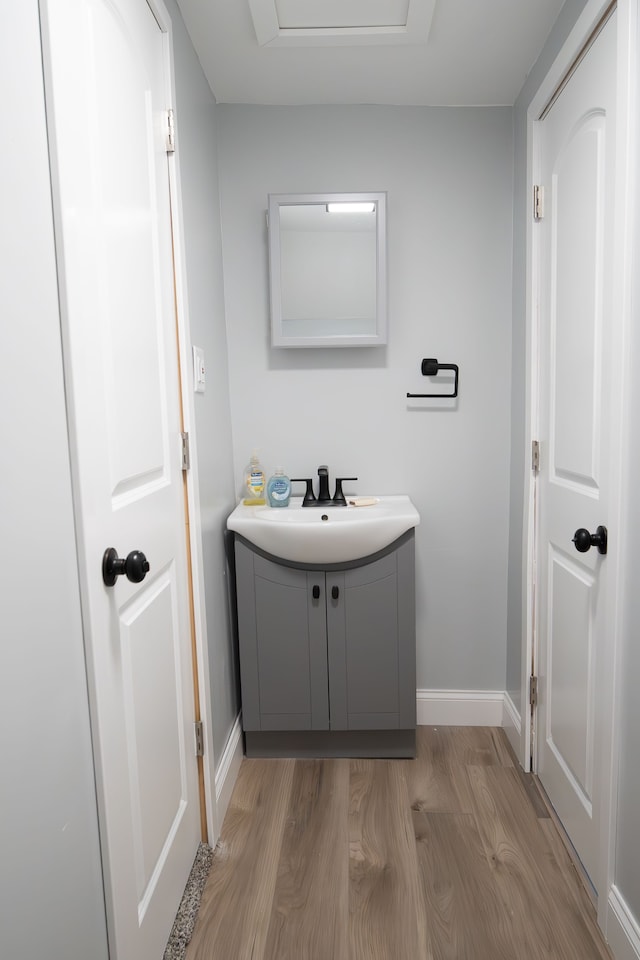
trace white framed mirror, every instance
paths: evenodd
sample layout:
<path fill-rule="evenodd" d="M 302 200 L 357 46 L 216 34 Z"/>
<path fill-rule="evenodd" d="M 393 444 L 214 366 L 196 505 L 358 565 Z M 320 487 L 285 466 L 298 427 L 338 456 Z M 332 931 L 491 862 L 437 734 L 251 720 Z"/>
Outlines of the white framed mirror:
<path fill-rule="evenodd" d="M 323 347 L 384 345 L 387 341 L 386 266 L 386 193 L 335 193 L 331 194 L 269 194 L 268 201 L 270 291 L 272 347 Z"/>

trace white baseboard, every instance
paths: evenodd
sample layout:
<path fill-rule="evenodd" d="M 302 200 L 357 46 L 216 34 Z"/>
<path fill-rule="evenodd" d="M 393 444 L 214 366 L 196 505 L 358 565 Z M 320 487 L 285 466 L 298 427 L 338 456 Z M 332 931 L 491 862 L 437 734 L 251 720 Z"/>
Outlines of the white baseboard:
<path fill-rule="evenodd" d="M 417 725 L 492 726 L 503 726 L 505 695 L 504 691 L 435 690 L 417 690 Z"/>
<path fill-rule="evenodd" d="M 241 714 L 238 714 L 215 774 L 215 786 L 218 824 L 220 830 L 231 796 L 243 756 L 243 742 L 242 737 Z"/>
<path fill-rule="evenodd" d="M 509 695 L 502 691 L 444 690 L 417 690 L 417 725 L 487 726 L 504 727 L 513 746 L 519 751 L 520 717 Z M 215 774 L 215 784 L 218 824 L 222 824 L 243 757 L 241 714 L 238 714 Z"/>
<path fill-rule="evenodd" d="M 640 925 L 634 917 L 624 899 L 614 884 L 610 890 L 607 907 L 606 932 L 608 942 L 614 957 L 618 960 L 640 960 Z"/>
<path fill-rule="evenodd" d="M 510 743 L 517 757 L 521 759 L 521 716 L 508 692 L 504 693 L 504 704 L 503 727 Z"/>

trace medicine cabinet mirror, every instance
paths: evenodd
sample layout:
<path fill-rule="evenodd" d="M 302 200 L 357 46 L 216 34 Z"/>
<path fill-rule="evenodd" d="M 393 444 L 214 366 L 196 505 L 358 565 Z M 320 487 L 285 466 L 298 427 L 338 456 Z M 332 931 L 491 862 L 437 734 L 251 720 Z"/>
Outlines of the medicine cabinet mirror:
<path fill-rule="evenodd" d="M 387 342 L 386 293 L 386 193 L 341 193 L 337 194 L 271 194 L 268 199 L 270 285 L 272 347 L 322 347 L 383 345 Z"/>

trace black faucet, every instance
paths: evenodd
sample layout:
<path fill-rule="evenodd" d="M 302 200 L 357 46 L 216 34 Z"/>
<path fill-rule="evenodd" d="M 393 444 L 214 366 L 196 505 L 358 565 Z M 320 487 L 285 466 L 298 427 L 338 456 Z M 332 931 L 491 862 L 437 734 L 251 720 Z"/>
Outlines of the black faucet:
<path fill-rule="evenodd" d="M 291 483 L 301 482 L 306 484 L 306 489 L 302 505 L 304 507 L 318 505 L 313 490 L 313 478 L 291 478 Z"/>
<path fill-rule="evenodd" d="M 328 468 L 326 465 L 322 465 L 318 468 L 319 488 L 317 502 L 319 504 L 331 503 L 331 496 L 329 490 L 329 479 Z"/>
<path fill-rule="evenodd" d="M 319 485 L 318 498 L 316 499 L 313 490 L 313 482 L 312 478 L 291 478 L 291 482 L 304 482 L 306 485 L 306 491 L 304 496 L 302 505 L 303 507 L 332 505 L 333 506 L 346 506 L 346 500 L 342 488 L 342 482 L 349 480 L 357 480 L 357 477 L 348 477 L 336 478 L 336 487 L 334 497 L 332 498 L 329 491 L 329 474 L 327 465 L 321 465 L 318 469 Z"/>

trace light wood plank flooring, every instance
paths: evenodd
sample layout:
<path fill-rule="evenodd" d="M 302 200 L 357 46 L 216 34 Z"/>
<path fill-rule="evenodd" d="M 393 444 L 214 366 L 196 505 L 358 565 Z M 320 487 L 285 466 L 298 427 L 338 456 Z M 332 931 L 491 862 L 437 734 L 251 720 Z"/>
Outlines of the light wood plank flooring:
<path fill-rule="evenodd" d="M 489 728 L 419 727 L 417 760 L 243 760 L 185 960 L 543 960 L 611 960 L 595 921 L 594 911 L 555 828 L 526 776 L 515 765 L 503 730 Z"/>

